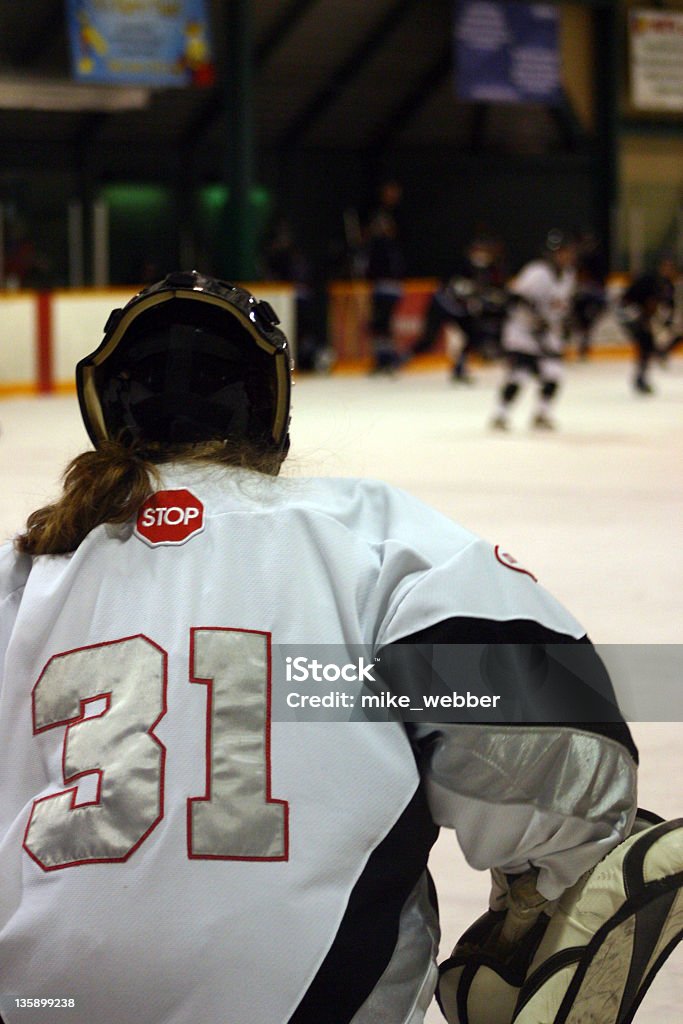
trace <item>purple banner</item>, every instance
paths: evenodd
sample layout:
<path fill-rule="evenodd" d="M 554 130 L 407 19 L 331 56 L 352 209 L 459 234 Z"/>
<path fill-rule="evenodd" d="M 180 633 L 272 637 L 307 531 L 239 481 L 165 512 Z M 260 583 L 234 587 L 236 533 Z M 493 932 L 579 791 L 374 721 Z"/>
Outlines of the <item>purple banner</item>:
<path fill-rule="evenodd" d="M 518 103 L 531 102 L 558 106 L 562 101 L 559 42 L 559 7 L 546 3 L 525 3 L 514 0 L 456 0 L 454 30 L 455 84 L 456 96 L 461 100 L 495 103 L 513 102 Z"/>

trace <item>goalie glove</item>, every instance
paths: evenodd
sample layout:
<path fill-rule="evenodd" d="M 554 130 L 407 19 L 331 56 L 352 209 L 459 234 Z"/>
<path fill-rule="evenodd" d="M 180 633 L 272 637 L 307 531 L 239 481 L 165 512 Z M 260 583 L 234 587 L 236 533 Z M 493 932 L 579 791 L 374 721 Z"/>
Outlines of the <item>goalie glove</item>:
<path fill-rule="evenodd" d="M 449 959 L 441 965 L 437 999 L 449 1024 L 587 1024 L 629 1024 L 657 972 L 683 935 L 683 819 L 666 822 L 649 812 L 639 811 L 631 836 L 614 849 L 552 904 L 545 904 L 535 891 L 534 874 L 521 875 L 506 891 L 499 873 L 493 872 L 499 890 L 494 909 L 483 916 L 463 935 Z"/>
<path fill-rule="evenodd" d="M 683 934 L 683 818 L 667 822 L 641 811 L 633 833 L 563 895 L 538 947 L 519 996 L 513 1020 L 516 1024 L 629 1024 L 656 974 Z M 645 818 L 659 822 L 642 830 Z"/>
<path fill-rule="evenodd" d="M 460 938 L 450 958 L 440 966 L 437 1000 L 449 1024 L 510 1024 L 522 985 L 530 963 L 546 929 L 554 904 L 549 902 L 536 891 L 536 871 L 509 878 L 494 869 L 491 903 L 493 908 L 476 921 Z"/>

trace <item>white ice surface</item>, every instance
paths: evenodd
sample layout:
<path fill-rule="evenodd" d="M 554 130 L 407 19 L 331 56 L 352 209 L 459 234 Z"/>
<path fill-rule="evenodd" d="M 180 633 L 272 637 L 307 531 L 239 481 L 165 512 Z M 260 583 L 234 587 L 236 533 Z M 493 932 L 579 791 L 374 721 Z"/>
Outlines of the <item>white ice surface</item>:
<path fill-rule="evenodd" d="M 337 376 L 300 379 L 294 392 L 290 473 L 373 476 L 403 487 L 491 541 L 502 544 L 583 622 L 595 643 L 603 644 L 683 644 L 683 360 L 653 373 L 656 396 L 638 397 L 630 390 L 631 366 L 622 361 L 569 365 L 566 383 L 557 405 L 558 432 L 543 435 L 530 431 L 531 391 L 525 392 L 513 414 L 513 429 L 503 436 L 487 429 L 500 370 L 489 366 L 477 372 L 473 387 L 454 386 L 443 373 L 409 373 L 394 379 Z M 87 444 L 74 396 L 7 400 L 0 402 L 0 539 L 13 535 L 30 511 L 55 495 L 62 467 Z M 683 816 L 683 727 L 682 723 L 635 723 L 632 728 L 641 753 L 640 803 L 667 818 Z M 435 847 L 431 864 L 440 895 L 444 953 L 448 952 L 461 931 L 485 909 L 489 879 L 466 866 L 452 836 L 444 833 Z M 637 1024 L 666 1024 L 683 1019 L 683 945 L 669 959 L 636 1016 Z M 435 1006 L 426 1015 L 428 1024 L 442 1020 Z"/>

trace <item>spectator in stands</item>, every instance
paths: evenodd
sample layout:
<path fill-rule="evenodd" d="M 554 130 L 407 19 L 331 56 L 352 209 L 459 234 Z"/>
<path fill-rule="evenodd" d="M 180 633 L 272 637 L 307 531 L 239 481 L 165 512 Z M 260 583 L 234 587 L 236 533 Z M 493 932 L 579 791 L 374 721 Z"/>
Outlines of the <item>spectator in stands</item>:
<path fill-rule="evenodd" d="M 298 370 L 328 370 L 333 361 L 325 339 L 325 332 L 322 326 L 324 315 L 321 311 L 322 302 L 312 263 L 297 242 L 292 225 L 286 217 L 279 217 L 265 241 L 262 257 L 264 275 L 267 279 L 291 283 L 294 289 L 296 328 L 296 361 Z"/>
<path fill-rule="evenodd" d="M 50 262 L 46 255 L 39 250 L 22 218 L 18 216 L 8 219 L 4 260 L 4 286 L 10 289 L 42 289 L 51 287 L 54 283 Z"/>
<path fill-rule="evenodd" d="M 578 236 L 578 253 L 576 270 L 577 276 L 577 283 L 572 305 L 572 326 L 577 336 L 577 349 L 580 359 L 586 359 L 590 355 L 593 331 L 598 320 L 607 307 L 606 289 L 607 267 L 604 252 L 599 240 L 592 231 L 587 231 Z"/>
<path fill-rule="evenodd" d="M 371 284 L 370 332 L 373 357 L 372 373 L 392 373 L 399 366 L 400 358 L 396 350 L 393 328 L 393 319 L 397 305 L 402 297 L 405 268 L 402 234 L 398 217 L 398 210 L 403 194 L 402 186 L 394 180 L 384 182 L 380 190 L 379 204 L 371 216 L 366 231 L 367 264 L 366 275 Z"/>

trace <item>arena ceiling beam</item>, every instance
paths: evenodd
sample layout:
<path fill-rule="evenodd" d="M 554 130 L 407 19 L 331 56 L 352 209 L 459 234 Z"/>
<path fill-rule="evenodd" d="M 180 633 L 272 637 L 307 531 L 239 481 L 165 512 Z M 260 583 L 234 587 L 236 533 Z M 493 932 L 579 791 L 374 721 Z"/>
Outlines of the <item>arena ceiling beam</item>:
<path fill-rule="evenodd" d="M 23 69 L 40 68 L 41 60 L 45 54 L 56 42 L 61 45 L 65 40 L 64 19 L 64 4 L 59 0 L 54 0 L 42 14 L 42 18 L 36 22 L 33 17 L 20 19 L 16 24 L 21 26 L 20 35 L 15 26 L 9 33 L 10 43 L 8 55 L 17 67 Z M 16 5 L 19 10 L 22 5 Z"/>
<path fill-rule="evenodd" d="M 321 1 L 319 0 L 293 0 L 282 11 L 277 19 L 257 45 L 255 53 L 255 62 L 257 67 L 262 66 L 277 49 L 282 45 L 293 30 L 303 19 L 309 11 Z"/>
<path fill-rule="evenodd" d="M 382 151 L 399 135 L 401 130 L 426 104 L 435 91 L 452 71 L 452 44 L 450 37 L 444 44 L 441 51 L 436 58 L 418 78 L 395 106 L 384 118 L 381 126 L 370 141 L 369 148 L 376 151 Z"/>
<path fill-rule="evenodd" d="M 315 122 L 336 100 L 344 88 L 381 48 L 388 35 L 409 13 L 419 0 L 397 0 L 394 3 L 344 62 L 334 69 L 323 86 L 313 97 L 306 107 L 299 113 L 285 130 L 279 144 L 281 149 L 286 149 L 296 146 Z"/>
<path fill-rule="evenodd" d="M 576 114 L 569 98 L 563 88 L 561 105 L 549 107 L 549 112 L 557 128 L 565 149 L 571 152 L 575 151 L 582 141 L 586 139 L 587 135 Z"/>

